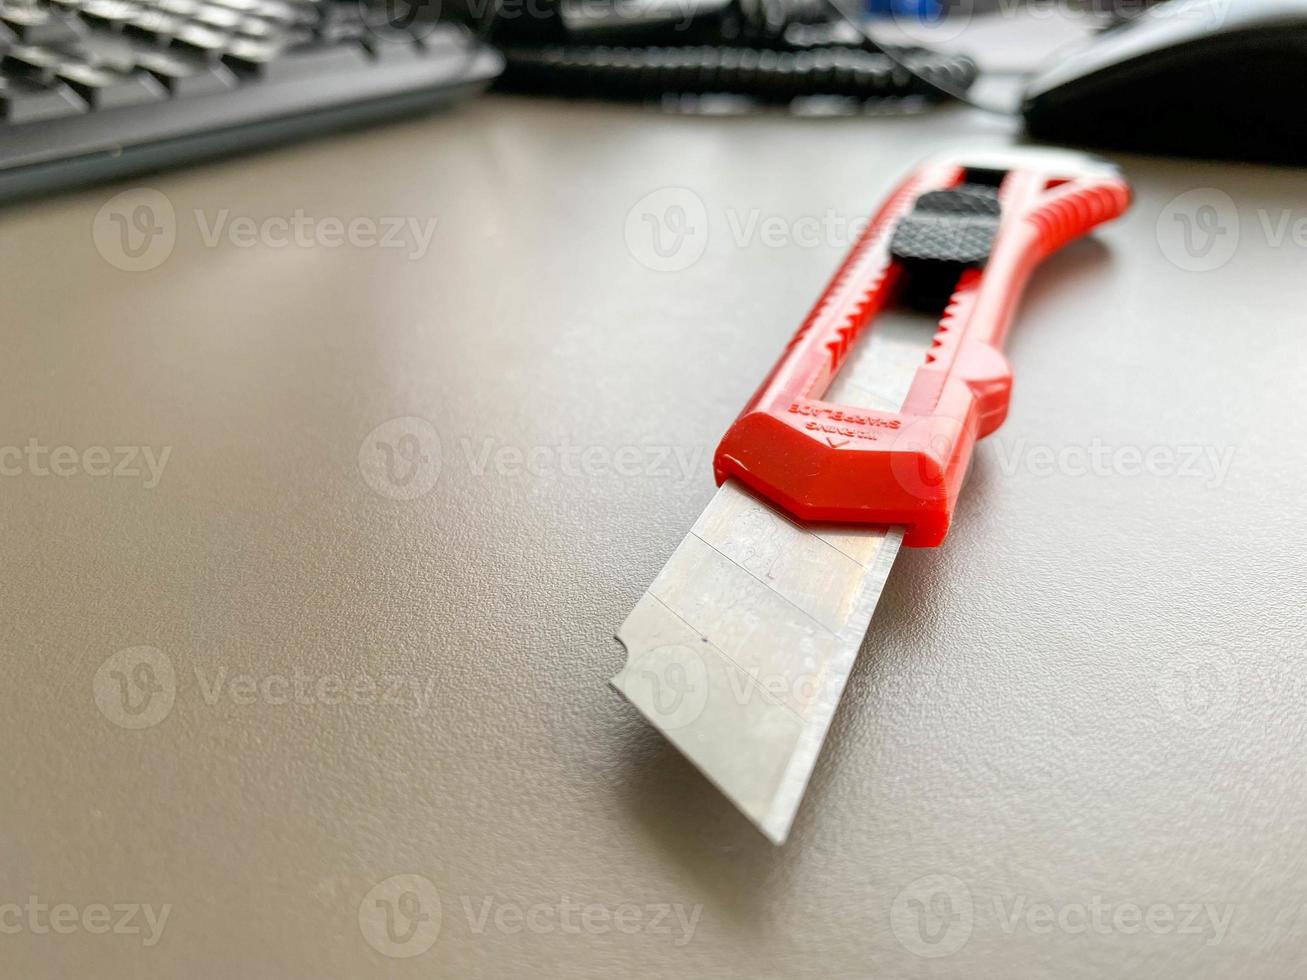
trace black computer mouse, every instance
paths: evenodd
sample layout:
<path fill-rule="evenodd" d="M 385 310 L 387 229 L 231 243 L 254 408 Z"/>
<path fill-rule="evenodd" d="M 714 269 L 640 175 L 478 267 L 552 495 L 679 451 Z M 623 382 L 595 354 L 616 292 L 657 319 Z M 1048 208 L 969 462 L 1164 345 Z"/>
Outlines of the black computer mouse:
<path fill-rule="evenodd" d="M 1037 140 L 1193 157 L 1242 160 L 1307 165 L 1307 0 L 1171 0 L 1101 34 L 1080 49 L 1065 53 L 1027 85 L 1023 110 L 1028 134 Z"/>

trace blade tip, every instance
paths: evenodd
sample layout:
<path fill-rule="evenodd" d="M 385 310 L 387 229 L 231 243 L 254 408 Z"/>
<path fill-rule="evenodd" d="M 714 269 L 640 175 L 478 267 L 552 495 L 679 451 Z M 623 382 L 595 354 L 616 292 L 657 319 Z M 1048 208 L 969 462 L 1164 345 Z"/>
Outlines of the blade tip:
<path fill-rule="evenodd" d="M 745 811 L 750 820 L 765 837 L 775 846 L 783 846 L 788 838 L 793 824 L 794 814 L 777 813 L 774 809 L 767 814 L 760 816 Z"/>

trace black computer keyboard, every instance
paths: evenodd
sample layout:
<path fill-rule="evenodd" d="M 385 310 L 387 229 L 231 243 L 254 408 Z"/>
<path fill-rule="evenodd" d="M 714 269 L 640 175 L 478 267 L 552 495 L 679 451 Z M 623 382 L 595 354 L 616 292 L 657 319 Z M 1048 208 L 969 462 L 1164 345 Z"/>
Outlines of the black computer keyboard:
<path fill-rule="evenodd" d="M 501 56 L 452 23 L 385 19 L 385 9 L 360 0 L 0 0 L 0 199 L 132 173 L 410 111 L 483 89 L 503 68 Z"/>

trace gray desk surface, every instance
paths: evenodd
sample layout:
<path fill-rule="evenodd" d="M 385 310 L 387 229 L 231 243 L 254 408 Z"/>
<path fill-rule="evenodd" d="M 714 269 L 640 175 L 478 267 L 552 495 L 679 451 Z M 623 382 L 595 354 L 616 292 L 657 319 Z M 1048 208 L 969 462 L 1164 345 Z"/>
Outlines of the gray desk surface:
<path fill-rule="evenodd" d="M 1307 188 L 1299 172 L 1126 158 L 1139 198 L 1129 217 L 1050 261 L 1034 282 L 1009 346 L 1018 380 L 1011 419 L 980 453 L 954 531 L 941 550 L 905 553 L 895 570 L 788 846 L 774 849 L 606 686 L 623 659 L 612 633 L 711 495 L 709 454 L 845 251 L 841 222 L 865 213 L 917 158 L 946 145 L 1006 143 L 1004 125 L 955 111 L 930 119 L 703 118 L 491 97 L 444 115 L 149 178 L 174 213 L 140 211 L 130 183 L 16 206 L 1 213 L 4 345 L 0 383 L 1 564 L 0 971 L 11 977 L 1281 977 L 1301 975 L 1307 944 L 1304 622 L 1307 349 L 1302 312 Z M 710 233 L 653 249 L 642 213 L 698 200 Z M 429 250 L 409 225 L 401 248 L 375 247 L 360 223 L 344 247 L 329 220 L 435 219 Z M 402 486 L 370 463 L 378 440 L 432 459 Z M 277 247 L 299 208 L 302 242 Z M 129 923 L 111 907 L 139 903 Z"/>

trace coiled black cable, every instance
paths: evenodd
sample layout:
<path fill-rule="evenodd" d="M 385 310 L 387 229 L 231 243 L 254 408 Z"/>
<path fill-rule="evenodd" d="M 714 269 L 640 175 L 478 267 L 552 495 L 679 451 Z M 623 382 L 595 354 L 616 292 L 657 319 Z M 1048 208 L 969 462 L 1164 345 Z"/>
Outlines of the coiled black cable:
<path fill-rule="evenodd" d="M 593 0 L 581 7 L 576 0 L 536 0 L 523 11 L 496 8 L 485 23 L 490 38 L 502 51 L 508 63 L 497 87 L 516 91 L 644 101 L 665 96 L 719 94 L 747 96 L 758 102 L 781 103 L 808 96 L 837 96 L 863 101 L 914 96 L 930 101 L 965 99 L 980 70 L 967 55 L 879 43 L 834 0 Z"/>
<path fill-rule="evenodd" d="M 711 45 L 652 47 L 555 44 L 547 45 L 512 45 L 501 48 L 508 64 L 499 84 L 504 89 L 644 101 L 664 95 L 717 93 L 747 95 L 761 102 L 784 103 L 800 97 L 826 95 L 860 99 L 919 96 L 931 101 L 947 98 L 943 91 L 967 91 L 978 75 L 977 63 L 965 56 L 912 48 L 897 48 L 894 57 L 849 46 L 784 49 Z"/>

